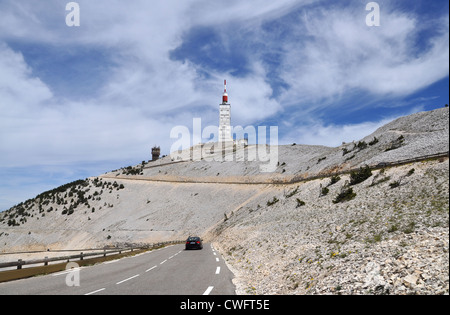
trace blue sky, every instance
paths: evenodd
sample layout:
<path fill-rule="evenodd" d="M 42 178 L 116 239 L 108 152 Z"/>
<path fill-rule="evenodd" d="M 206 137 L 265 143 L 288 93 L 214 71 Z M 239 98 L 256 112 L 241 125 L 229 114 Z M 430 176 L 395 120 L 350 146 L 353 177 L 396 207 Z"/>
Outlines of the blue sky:
<path fill-rule="evenodd" d="M 81 27 L 68 27 L 65 23 L 67 1 L 0 0 L 0 211 L 47 190 L 74 180 L 95 175 L 150 159 L 152 145 L 160 145 L 164 154 L 168 154 L 175 139 L 170 139 L 171 128 L 181 125 L 192 129 L 192 118 L 201 117 L 203 126 L 218 124 L 218 105 L 221 99 L 223 80 L 227 78 L 233 125 L 279 126 L 279 143 L 318 144 L 332 146 L 364 137 L 391 120 L 400 116 L 441 107 L 449 103 L 449 1 L 411 1 L 401 0 L 379 1 L 381 26 L 372 28 L 366 25 L 366 1 L 262 0 L 245 1 L 167 0 L 163 1 L 79 0 Z"/>

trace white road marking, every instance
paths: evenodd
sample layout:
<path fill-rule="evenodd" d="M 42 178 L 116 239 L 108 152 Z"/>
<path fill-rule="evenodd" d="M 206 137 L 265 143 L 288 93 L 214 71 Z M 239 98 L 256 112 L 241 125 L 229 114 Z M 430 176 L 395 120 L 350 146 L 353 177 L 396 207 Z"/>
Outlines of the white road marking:
<path fill-rule="evenodd" d="M 216 262 L 219 262 L 219 258 L 216 257 Z"/>
<path fill-rule="evenodd" d="M 207 290 L 202 294 L 205 295 L 209 295 L 213 289 L 215 287 L 211 286 L 207 288 Z"/>
<path fill-rule="evenodd" d="M 216 275 L 220 274 L 221 267 L 217 267 L 216 271 Z"/>
<path fill-rule="evenodd" d="M 149 269 L 144 272 L 146 272 L 150 271 L 158 267 L 156 265 L 154 266 Z"/>
<path fill-rule="evenodd" d="M 106 289 L 104 288 L 88 293 L 84 294 L 86 295 L 91 295 L 102 291 Z"/>
<path fill-rule="evenodd" d="M 131 277 L 123 280 L 119 282 L 116 283 L 117 285 L 123 283 L 139 276 L 139 274 L 136 275 Z"/>
<path fill-rule="evenodd" d="M 57 276 L 66 274 L 74 272 L 79 271 L 82 269 L 80 268 L 72 268 L 72 269 L 64 271 L 57 273 L 51 275 L 53 276 Z"/>
<path fill-rule="evenodd" d="M 165 260 L 161 262 L 160 265 L 164 264 L 164 263 L 168 261 L 166 260 Z"/>

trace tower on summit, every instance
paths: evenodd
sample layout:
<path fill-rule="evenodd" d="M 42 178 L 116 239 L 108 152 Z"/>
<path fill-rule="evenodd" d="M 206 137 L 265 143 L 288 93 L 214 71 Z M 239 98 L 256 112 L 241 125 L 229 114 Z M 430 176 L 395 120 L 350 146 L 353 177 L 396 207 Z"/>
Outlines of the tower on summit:
<path fill-rule="evenodd" d="M 218 106 L 220 107 L 219 136 L 219 142 L 233 142 L 233 139 L 231 133 L 231 106 L 228 102 L 228 97 L 226 80 L 224 80 L 224 92 L 222 98 L 222 103 Z"/>
<path fill-rule="evenodd" d="M 226 80 L 224 80 L 224 91 L 222 100 L 223 100 L 222 104 L 227 104 L 228 102 L 228 97 L 226 84 Z"/>

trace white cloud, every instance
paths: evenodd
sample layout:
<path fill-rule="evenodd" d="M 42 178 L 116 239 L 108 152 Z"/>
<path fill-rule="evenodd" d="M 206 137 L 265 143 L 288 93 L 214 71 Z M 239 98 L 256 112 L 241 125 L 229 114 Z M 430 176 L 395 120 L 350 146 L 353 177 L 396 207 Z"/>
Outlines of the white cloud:
<path fill-rule="evenodd" d="M 354 90 L 361 90 L 376 97 L 395 96 L 404 96 L 415 92 L 447 76 L 449 72 L 449 39 L 448 27 L 438 35 L 432 38 L 429 47 L 419 52 L 415 42 L 418 32 L 422 30 L 417 17 L 391 10 L 384 6 L 381 27 L 368 27 L 365 23 L 365 11 L 352 8 L 317 8 L 306 10 L 298 17 L 301 22 L 293 32 L 298 40 L 285 43 L 284 48 L 285 52 L 281 77 L 292 87 L 285 92 L 281 101 L 286 104 L 295 104 L 299 102 L 321 101 L 326 106 L 332 105 L 332 101 Z M 439 28 L 448 24 L 448 17 L 440 21 L 436 21 L 434 27 Z"/>
<path fill-rule="evenodd" d="M 275 19 L 281 17 L 295 9 L 318 1 L 316 0 L 279 0 L 275 1 L 267 0 L 263 0 L 243 1 L 239 0 L 219 1 L 200 0 L 198 1 L 193 1 L 186 12 L 186 17 L 190 20 L 193 25 L 204 25 L 208 26 L 227 25 L 239 23 L 249 23 L 256 27 L 265 20 Z"/>
<path fill-rule="evenodd" d="M 22 54 L 14 52 L 7 46 L 0 42 L 0 81 L 1 101 L 0 105 L 2 111 L 2 115 L 19 111 L 26 106 L 26 110 L 30 110 L 48 100 L 52 98 L 52 94 L 49 88 L 38 78 L 32 75 L 32 71 L 25 62 Z"/>

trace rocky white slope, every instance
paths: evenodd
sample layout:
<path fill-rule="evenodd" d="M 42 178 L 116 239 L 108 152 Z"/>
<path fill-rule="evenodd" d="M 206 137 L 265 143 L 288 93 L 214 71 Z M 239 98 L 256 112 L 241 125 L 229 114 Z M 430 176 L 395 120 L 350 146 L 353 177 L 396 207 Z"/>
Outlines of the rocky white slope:
<path fill-rule="evenodd" d="M 360 184 L 351 186 L 355 195 L 352 200 L 340 203 L 333 203 L 349 178 L 347 174 L 330 187 L 331 179 L 314 180 L 299 184 L 274 188 L 265 199 L 253 200 L 216 227 L 210 235 L 237 276 L 237 283 L 240 293 L 263 294 L 435 294 L 448 293 L 449 285 L 449 200 L 449 163 L 447 159 L 415 163 L 373 172 L 372 176 Z M 325 186 L 330 191 L 325 195 L 319 195 Z"/>

